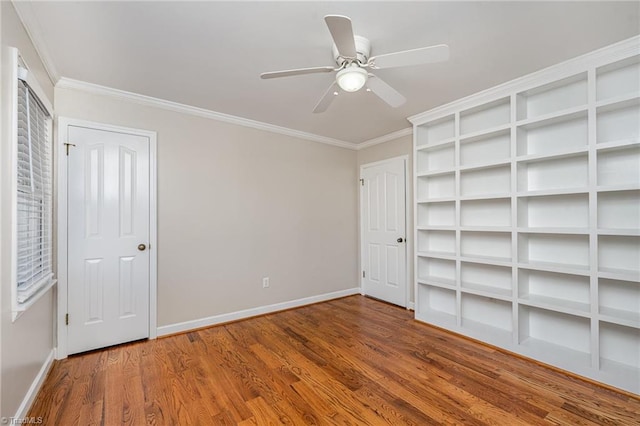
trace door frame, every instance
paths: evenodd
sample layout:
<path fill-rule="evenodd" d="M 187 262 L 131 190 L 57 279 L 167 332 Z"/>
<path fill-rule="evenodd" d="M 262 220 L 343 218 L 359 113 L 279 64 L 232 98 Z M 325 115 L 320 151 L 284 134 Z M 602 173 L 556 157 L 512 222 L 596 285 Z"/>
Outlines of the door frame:
<path fill-rule="evenodd" d="M 149 339 L 155 339 L 157 335 L 157 136 L 156 132 L 64 117 L 57 117 L 56 156 L 55 163 L 57 167 L 55 191 L 57 192 L 57 218 L 56 222 L 57 240 L 57 279 L 56 298 L 57 302 L 54 310 L 56 319 L 55 323 L 57 340 L 56 345 L 56 359 L 64 359 L 68 356 L 66 314 L 68 310 L 68 193 L 68 163 L 64 145 L 67 141 L 67 127 L 72 126 L 128 134 L 145 137 L 149 139 L 149 271 Z"/>
<path fill-rule="evenodd" d="M 408 250 L 407 238 L 408 224 L 408 215 L 411 205 L 411 201 L 407 193 L 409 174 L 408 162 L 409 160 L 409 155 L 402 155 L 360 165 L 359 178 L 362 179 L 363 171 L 367 168 L 381 165 L 399 160 L 403 160 L 405 173 L 404 180 L 405 216 L 405 228 L 404 230 L 405 238 L 404 248 L 405 252 L 405 294 L 404 307 L 409 310 L 411 306 L 410 299 L 410 286 L 409 282 L 410 258 Z M 360 242 L 359 247 L 359 272 L 360 294 L 365 296 L 364 289 L 364 281 L 362 276 L 363 266 L 363 253 L 365 252 L 364 245 L 364 222 L 363 218 L 364 210 L 364 194 L 362 180 L 358 182 L 359 188 L 359 238 Z"/>

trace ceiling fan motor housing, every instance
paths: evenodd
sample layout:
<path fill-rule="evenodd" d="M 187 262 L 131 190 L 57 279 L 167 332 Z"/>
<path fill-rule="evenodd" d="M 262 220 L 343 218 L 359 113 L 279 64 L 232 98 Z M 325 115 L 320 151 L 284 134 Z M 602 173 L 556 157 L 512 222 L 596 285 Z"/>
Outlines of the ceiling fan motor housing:
<path fill-rule="evenodd" d="M 361 64 L 366 64 L 370 56 L 370 49 L 371 45 L 369 40 L 363 36 L 354 35 L 357 57 L 357 61 Z M 336 45 L 334 44 L 332 48 L 333 57 L 338 66 L 342 67 L 347 60 L 339 55 Z"/>

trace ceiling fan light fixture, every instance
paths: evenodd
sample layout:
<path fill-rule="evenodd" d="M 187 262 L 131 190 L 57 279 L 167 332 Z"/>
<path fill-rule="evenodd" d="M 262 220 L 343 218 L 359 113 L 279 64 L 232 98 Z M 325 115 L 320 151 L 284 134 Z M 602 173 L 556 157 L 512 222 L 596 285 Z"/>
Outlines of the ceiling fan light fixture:
<path fill-rule="evenodd" d="M 336 78 L 337 83 L 341 89 L 347 92 L 355 92 L 361 89 L 365 84 L 368 78 L 368 74 L 367 71 L 354 64 L 345 68 L 337 73 Z"/>

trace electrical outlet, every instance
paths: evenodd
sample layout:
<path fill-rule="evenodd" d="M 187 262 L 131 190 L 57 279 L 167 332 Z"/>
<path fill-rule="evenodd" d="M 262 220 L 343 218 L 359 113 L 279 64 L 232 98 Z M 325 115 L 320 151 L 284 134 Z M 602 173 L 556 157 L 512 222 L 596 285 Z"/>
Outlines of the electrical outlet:
<path fill-rule="evenodd" d="M 269 277 L 263 277 L 262 282 L 263 289 L 264 288 L 268 288 L 270 286 Z"/>

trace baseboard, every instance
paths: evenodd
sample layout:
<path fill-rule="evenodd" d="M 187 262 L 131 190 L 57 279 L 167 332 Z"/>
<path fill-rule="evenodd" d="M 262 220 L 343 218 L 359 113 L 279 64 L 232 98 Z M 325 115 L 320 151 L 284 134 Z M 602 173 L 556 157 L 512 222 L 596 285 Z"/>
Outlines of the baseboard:
<path fill-rule="evenodd" d="M 158 327 L 157 332 L 158 337 L 179 333 L 191 330 L 223 323 L 275 312 L 307 305 L 339 298 L 353 295 L 360 294 L 360 288 L 357 287 L 348 289 L 290 301 L 238 311 L 194 320 Z"/>
<path fill-rule="evenodd" d="M 415 310 L 415 303 L 413 302 L 408 302 L 407 309 L 408 310 L 416 311 Z"/>
<path fill-rule="evenodd" d="M 40 370 L 34 379 L 16 413 L 14 417 L 16 419 L 22 419 L 26 417 L 48 373 L 53 365 L 55 358 L 55 350 L 53 348 L 45 360 Z"/>

